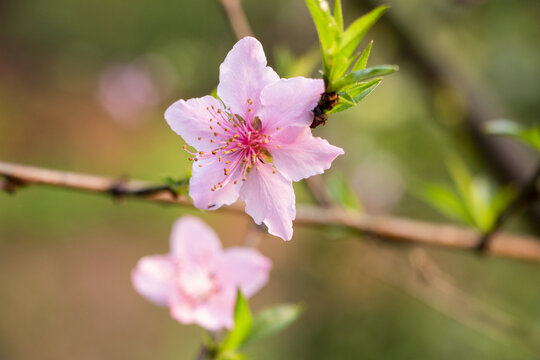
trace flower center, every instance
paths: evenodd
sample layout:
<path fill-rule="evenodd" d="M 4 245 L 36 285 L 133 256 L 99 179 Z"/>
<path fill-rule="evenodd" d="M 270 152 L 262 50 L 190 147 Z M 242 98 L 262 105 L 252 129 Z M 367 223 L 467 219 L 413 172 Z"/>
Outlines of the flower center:
<path fill-rule="evenodd" d="M 257 171 L 260 164 L 273 162 L 268 149 L 271 145 L 271 137 L 263 132 L 260 118 L 254 115 L 252 110 L 248 108 L 246 119 L 237 114 L 233 114 L 230 110 L 224 111 L 211 106 L 206 108 L 209 114 L 209 126 L 212 136 L 208 139 L 198 137 L 199 142 L 208 141 L 216 147 L 210 151 L 189 152 L 184 145 L 186 151 L 195 156 L 189 159 L 198 163 L 199 168 L 217 163 L 222 164 L 223 173 L 211 189 L 213 191 L 219 190 L 232 181 L 236 185 L 239 180 L 246 181 L 247 175 L 254 167 Z M 252 100 L 248 99 L 248 104 L 252 105 Z"/>
<path fill-rule="evenodd" d="M 214 275 L 206 269 L 196 267 L 194 268 L 183 268 L 179 270 L 179 275 L 177 279 L 177 285 L 185 295 L 195 301 L 202 301 L 207 299 L 219 290 L 214 278 Z"/>

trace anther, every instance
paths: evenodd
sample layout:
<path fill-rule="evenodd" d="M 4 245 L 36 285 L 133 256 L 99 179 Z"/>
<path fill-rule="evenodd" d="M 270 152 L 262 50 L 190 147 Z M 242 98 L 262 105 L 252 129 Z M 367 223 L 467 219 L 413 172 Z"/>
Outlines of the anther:
<path fill-rule="evenodd" d="M 216 132 L 214 132 L 213 135 L 216 136 L 219 134 Z"/>
<path fill-rule="evenodd" d="M 248 104 L 251 105 L 253 104 L 253 102 L 251 98 L 247 100 Z"/>
<path fill-rule="evenodd" d="M 203 139 L 200 137 L 198 137 L 199 142 L 201 140 Z"/>

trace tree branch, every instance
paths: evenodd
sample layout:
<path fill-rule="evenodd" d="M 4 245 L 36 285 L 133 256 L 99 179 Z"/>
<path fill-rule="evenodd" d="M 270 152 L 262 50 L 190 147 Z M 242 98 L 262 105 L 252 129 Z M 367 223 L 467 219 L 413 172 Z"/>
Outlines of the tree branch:
<path fill-rule="evenodd" d="M 237 39 L 240 39 L 246 36 L 252 36 L 252 31 L 244 11 L 241 4 L 241 0 L 219 0 L 223 7 L 225 11 L 230 23 L 234 33 Z"/>
<path fill-rule="evenodd" d="M 480 233 L 473 229 L 450 225 L 425 222 L 410 219 L 386 216 L 380 216 L 357 212 L 353 212 L 337 208 L 324 208 L 307 205 L 298 205 L 295 223 L 300 225 L 329 227 L 333 226 L 344 227 L 381 238 L 394 240 L 405 243 L 413 243 L 451 248 L 475 250 Z M 193 207 L 192 202 L 184 195 L 174 195 L 168 190 L 148 193 L 139 191 L 149 187 L 149 183 L 144 181 L 132 180 L 120 182 L 113 178 L 80 174 L 0 162 L 0 176 L 8 180 L 4 182 L 4 190 L 14 191 L 21 187 L 27 187 L 35 185 L 42 185 L 98 193 L 115 197 L 120 188 L 123 197 L 131 197 L 156 202 Z M 523 235 L 513 235 L 501 232 L 493 235 L 490 245 L 486 253 L 496 256 L 533 261 L 540 261 L 540 239 Z M 220 209 L 226 211 L 240 213 L 244 212 L 243 206 L 236 204 Z M 114 188 L 118 189 L 115 193 L 110 190 Z M 11 185 L 6 188 L 6 183 Z"/>

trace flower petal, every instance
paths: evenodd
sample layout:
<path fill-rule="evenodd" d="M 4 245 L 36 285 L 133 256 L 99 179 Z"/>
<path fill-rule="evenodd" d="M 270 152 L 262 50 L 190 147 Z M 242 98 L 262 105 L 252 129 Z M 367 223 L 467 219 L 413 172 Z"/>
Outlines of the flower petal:
<path fill-rule="evenodd" d="M 333 160 L 338 156 L 344 154 L 343 149 L 329 144 L 327 140 L 317 137 L 313 137 L 310 128 L 306 127 L 293 127 L 291 126 L 276 133 L 272 138 L 272 146 L 269 150 L 273 158 L 274 165 L 285 177 L 293 181 L 297 181 L 317 174 L 321 174 L 330 167 Z"/>
<path fill-rule="evenodd" d="M 313 118 L 313 110 L 317 104 L 321 95 L 324 91 L 324 81 L 320 79 L 312 79 L 300 77 L 286 79 L 282 79 L 265 87 L 261 94 L 261 100 L 263 108 L 260 114 L 264 132 L 268 134 L 272 134 L 276 128 L 282 128 L 286 126 L 293 125 L 303 126 L 312 124 Z"/>
<path fill-rule="evenodd" d="M 172 293 L 174 289 L 174 266 L 169 256 L 165 255 L 154 255 L 144 257 L 140 259 L 137 265 L 131 274 L 132 284 L 137 292 L 150 301 L 158 305 L 165 306 L 169 305 Z"/>
<path fill-rule="evenodd" d="M 190 267 L 197 266 L 203 266 L 207 269 L 211 269 L 215 267 L 217 262 L 222 255 L 222 248 L 220 240 L 214 230 L 197 217 L 189 216 L 184 216 L 176 221 L 172 230 L 170 240 L 171 254 L 176 259 Z"/>
<path fill-rule="evenodd" d="M 295 203 L 295 196 L 291 181 L 287 179 L 277 171 L 273 174 L 273 169 L 271 165 L 267 164 L 258 165 L 258 170 L 254 169 L 247 175 L 247 180 L 242 187 L 240 197 L 246 204 L 245 210 L 254 220 L 258 224 L 264 222 L 267 227 L 270 234 L 281 237 L 285 240 L 291 240 L 293 231 L 292 224 L 296 214 Z"/>
<path fill-rule="evenodd" d="M 249 297 L 254 294 L 268 282 L 269 277 L 269 273 L 272 267 L 272 262 L 255 249 L 243 247 L 232 247 L 226 249 L 221 259 L 218 269 L 217 275 L 220 282 L 223 287 L 227 287 L 233 290 L 240 288 L 244 296 Z"/>
<path fill-rule="evenodd" d="M 227 106 L 231 108 L 232 113 L 240 115 L 244 117 L 248 114 L 248 108 L 255 112 L 261 107 L 260 102 L 260 95 L 263 88 L 267 85 L 279 80 L 277 73 L 271 68 L 266 66 L 267 63 L 263 48 L 259 41 L 252 37 L 245 37 L 237 42 L 228 54 L 224 61 L 220 66 L 219 84 L 217 88 L 217 93 L 219 97 Z M 252 104 L 247 103 L 250 98 Z"/>
<path fill-rule="evenodd" d="M 224 205 L 229 205 L 235 202 L 238 198 L 240 189 L 242 185 L 240 168 L 235 169 L 227 177 L 224 172 L 225 165 L 223 161 L 219 162 L 216 158 L 201 159 L 193 163 L 192 176 L 190 180 L 189 194 L 197 208 L 207 210 L 215 210 Z M 223 187 L 219 187 L 219 183 L 223 183 Z M 214 191 L 211 189 L 218 185 Z M 237 184 L 233 183 L 237 180 Z"/>
<path fill-rule="evenodd" d="M 234 309 L 236 298 L 236 291 L 223 291 L 214 295 L 205 302 L 197 306 L 194 314 L 195 322 L 204 328 L 211 331 L 219 330 L 223 328 L 231 329 L 234 324 Z"/>
<path fill-rule="evenodd" d="M 170 308 L 170 312 L 171 316 L 178 321 L 183 324 L 191 324 L 195 322 L 194 309 L 195 304 L 187 297 L 179 291 L 175 291 L 172 297 Z"/>
<path fill-rule="evenodd" d="M 215 143 L 211 143 L 210 139 L 216 139 L 212 136 L 214 131 L 209 128 L 211 124 L 209 120 L 213 116 L 207 108 L 224 109 L 223 104 L 218 100 L 211 96 L 205 96 L 201 98 L 193 98 L 186 101 L 182 99 L 172 104 L 165 112 L 165 118 L 171 129 L 183 138 L 185 142 L 199 151 L 213 150 L 216 146 Z"/>

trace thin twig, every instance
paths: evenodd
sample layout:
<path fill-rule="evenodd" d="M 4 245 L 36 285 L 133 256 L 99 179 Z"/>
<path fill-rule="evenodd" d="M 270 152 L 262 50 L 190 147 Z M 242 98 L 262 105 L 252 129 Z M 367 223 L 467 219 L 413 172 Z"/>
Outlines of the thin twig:
<path fill-rule="evenodd" d="M 397 217 L 372 215 L 355 211 L 349 211 L 337 208 L 323 208 L 316 206 L 298 205 L 295 224 L 311 226 L 333 226 L 344 227 L 381 238 L 394 240 L 405 243 L 412 243 L 462 249 L 475 249 L 480 236 L 479 232 L 473 229 L 450 225 L 432 223 Z M 91 175 L 87 175 L 0 162 L 0 176 L 10 178 L 27 187 L 34 185 L 43 185 L 99 193 L 105 195 L 111 195 L 111 187 L 118 183 L 117 179 Z M 493 234 L 490 246 L 485 252 L 490 255 L 540 262 L 540 239 L 534 237 L 522 235 L 515 235 L 500 232 Z M 123 189 L 127 192 L 124 196 L 156 202 L 193 207 L 192 201 L 183 195 L 173 196 L 168 190 L 149 194 L 138 194 L 136 190 L 147 188 L 150 183 L 142 181 L 131 180 L 123 182 Z M 239 204 L 223 207 L 222 211 L 244 213 L 243 205 Z"/>
<path fill-rule="evenodd" d="M 478 251 L 485 252 L 489 245 L 491 239 L 496 232 L 500 230 L 506 221 L 523 207 L 535 201 L 539 196 L 536 183 L 540 180 L 540 163 L 536 170 L 529 179 L 520 189 L 519 193 L 497 217 L 491 229 L 482 236 L 477 247 Z"/>
<path fill-rule="evenodd" d="M 219 0 L 223 7 L 226 13 L 233 30 L 238 40 L 246 36 L 252 36 L 252 31 L 244 11 L 242 7 L 241 0 Z"/>

